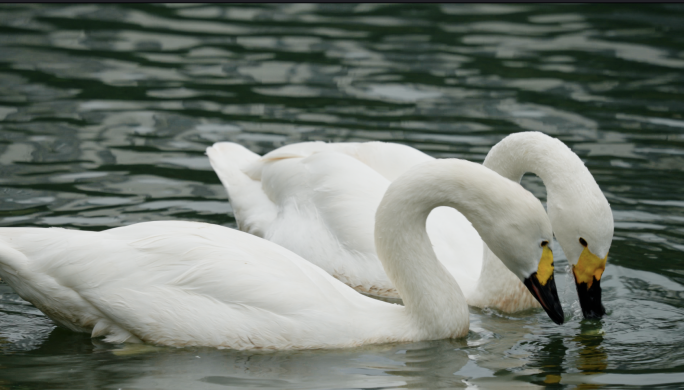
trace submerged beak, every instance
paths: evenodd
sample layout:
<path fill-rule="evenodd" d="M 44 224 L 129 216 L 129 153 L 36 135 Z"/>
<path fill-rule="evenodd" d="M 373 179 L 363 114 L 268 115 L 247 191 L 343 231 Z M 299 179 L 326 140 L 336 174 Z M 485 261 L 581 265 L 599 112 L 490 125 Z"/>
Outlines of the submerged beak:
<path fill-rule="evenodd" d="M 525 285 L 545 310 L 548 316 L 557 324 L 563 324 L 564 320 L 564 315 L 557 292 L 553 272 L 553 255 L 549 247 L 545 245 L 539 264 L 538 271 L 534 273 L 523 281 Z"/>
<path fill-rule="evenodd" d="M 590 252 L 588 248 L 585 248 L 580 256 L 577 264 L 572 267 L 581 308 L 585 319 L 600 319 L 605 313 L 605 309 L 602 304 L 601 295 L 600 279 L 605 269 L 607 259 L 607 255 L 602 259 Z"/>

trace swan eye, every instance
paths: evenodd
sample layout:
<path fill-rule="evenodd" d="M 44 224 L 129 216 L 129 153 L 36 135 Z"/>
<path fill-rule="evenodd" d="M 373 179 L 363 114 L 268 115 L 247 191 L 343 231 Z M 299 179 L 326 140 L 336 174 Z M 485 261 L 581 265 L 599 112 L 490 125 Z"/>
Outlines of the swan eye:
<path fill-rule="evenodd" d="M 582 246 L 587 247 L 588 244 L 587 244 L 586 240 L 582 239 L 584 238 L 579 238 L 579 241 Z"/>
<path fill-rule="evenodd" d="M 542 241 L 540 245 L 542 246 L 540 247 L 546 247 L 548 245 L 549 241 L 543 240 L 545 241 Z"/>

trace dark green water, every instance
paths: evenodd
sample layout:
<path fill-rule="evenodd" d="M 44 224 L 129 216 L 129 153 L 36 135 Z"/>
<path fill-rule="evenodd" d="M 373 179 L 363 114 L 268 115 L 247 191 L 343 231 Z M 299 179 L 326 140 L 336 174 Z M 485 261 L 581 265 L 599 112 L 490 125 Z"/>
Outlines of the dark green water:
<path fill-rule="evenodd" d="M 683 5 L 337 5 L 0 5 L 0 225 L 100 230 L 150 220 L 181 219 L 236 226 L 226 196 L 203 151 L 215 141 L 240 142 L 259 154 L 289 143 L 311 140 L 342 141 L 384 140 L 405 143 L 437 157 L 456 157 L 481 162 L 491 146 L 510 132 L 540 130 L 564 141 L 584 160 L 613 207 L 616 233 L 602 284 L 607 315 L 602 321 L 583 321 L 561 248 L 555 243 L 558 286 L 567 317 L 565 326 L 555 326 L 540 310 L 511 316 L 471 308 L 471 331 L 467 339 L 378 346 L 344 350 L 264 353 L 111 345 L 57 328 L 50 320 L 0 282 L 0 389 L 38 389 L 405 388 L 499 388 L 548 386 L 585 389 L 642 387 L 677 388 L 684 385 L 684 34 Z M 538 178 L 525 176 L 524 185 L 544 200 L 546 194 Z"/>

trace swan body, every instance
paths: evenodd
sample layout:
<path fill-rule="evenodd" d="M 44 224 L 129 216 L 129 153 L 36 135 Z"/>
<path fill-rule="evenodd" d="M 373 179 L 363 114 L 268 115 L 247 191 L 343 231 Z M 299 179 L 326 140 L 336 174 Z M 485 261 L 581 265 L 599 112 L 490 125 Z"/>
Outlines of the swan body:
<path fill-rule="evenodd" d="M 406 145 L 377 142 L 359 143 L 336 143 L 308 142 L 284 146 L 261 157 L 237 144 L 219 142 L 206 150 L 212 165 L 226 188 L 240 229 L 285 246 L 321 267 L 340 280 L 360 291 L 386 297 L 398 297 L 398 292 L 380 267 L 372 239 L 373 215 L 387 187 L 395 179 L 414 166 L 435 159 Z M 519 182 L 525 172 L 538 174 L 547 186 L 549 211 L 556 234 L 571 264 L 577 264 L 580 253 L 575 251 L 580 233 L 591 238 L 595 252 L 604 258 L 612 240 L 613 222 L 609 205 L 593 178 L 579 158 L 560 141 L 536 131 L 509 135 L 492 149 L 483 164 L 511 180 Z M 518 278 L 508 270 L 482 240 L 469 221 L 456 209 L 440 207 L 432 211 L 427 221 L 427 231 L 438 258 L 459 283 L 469 305 L 481 307 L 493 307 L 508 313 L 540 306 Z"/>
<path fill-rule="evenodd" d="M 402 327 L 401 307 L 384 303 L 362 296 L 328 275 L 319 268 L 277 245 L 233 229 L 203 223 L 165 221 L 142 223 L 100 232 L 75 231 L 66 229 L 12 228 L 0 229 L 3 241 L 0 251 L 2 275 L 21 297 L 32 303 L 57 323 L 75 331 L 90 332 L 93 337 L 102 336 L 109 342 L 144 342 L 174 346 L 212 346 L 239 349 L 264 348 L 308 348 L 332 346 L 350 346 L 358 344 L 418 338 L 416 330 L 409 326 Z"/>
<path fill-rule="evenodd" d="M 286 146 L 260 157 L 238 144 L 228 143 L 215 144 L 208 152 L 212 165 L 229 191 L 231 201 L 239 229 L 266 239 L 289 249 L 322 268 L 339 280 L 361 292 L 386 297 L 399 298 L 399 294 L 385 272 L 378 258 L 373 237 L 376 209 L 392 181 L 413 166 L 435 160 L 414 149 L 402 145 L 377 143 L 359 144 L 328 144 L 316 142 Z M 462 214 L 449 207 L 440 207 L 430 214 L 427 225 L 430 236 L 439 236 L 440 240 L 431 239 L 439 259 L 449 257 L 453 262 L 443 262 L 458 282 L 467 297 L 475 287 L 476 279 L 470 276 L 479 272 L 482 253 L 482 240 L 470 223 Z M 409 156 L 405 159 L 388 163 L 398 152 Z M 459 267 L 470 269 L 470 273 L 459 272 Z"/>
<path fill-rule="evenodd" d="M 380 260 L 404 300 L 405 306 L 378 301 L 360 294 L 301 257 L 276 244 L 236 230 L 204 223 L 169 221 L 141 223 L 99 232 L 78 231 L 53 228 L 0 228 L 0 276 L 22 297 L 60 324 L 75 331 L 90 332 L 93 337 L 102 336 L 109 342 L 143 342 L 171 346 L 208 346 L 241 349 L 285 349 L 347 347 L 363 344 L 462 337 L 468 333 L 469 319 L 468 307 L 457 283 L 436 258 L 424 227 L 431 209 L 441 206 L 457 207 L 468 218 L 490 246 L 520 279 L 533 282 L 544 294 L 539 298 L 552 308 L 549 315 L 562 324 L 562 313 L 552 277 L 539 277 L 537 272 L 551 251 L 539 243 L 551 240 L 551 226 L 540 202 L 522 187 L 479 165 L 457 160 L 441 160 L 415 166 L 390 185 L 378 207 L 374 232 Z"/>

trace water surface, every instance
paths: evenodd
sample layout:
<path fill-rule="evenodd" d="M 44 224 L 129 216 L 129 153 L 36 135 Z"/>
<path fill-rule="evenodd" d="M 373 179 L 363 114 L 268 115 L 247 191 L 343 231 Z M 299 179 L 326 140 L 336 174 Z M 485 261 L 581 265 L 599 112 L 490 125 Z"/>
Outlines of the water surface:
<path fill-rule="evenodd" d="M 510 133 L 536 130 L 561 139 L 582 158 L 613 206 L 615 235 L 602 285 L 607 315 L 600 321 L 583 320 L 562 250 L 554 242 L 559 290 L 566 314 L 566 325 L 556 327 L 541 310 L 509 315 L 471 308 L 471 331 L 467 339 L 372 346 L 355 349 L 290 352 L 240 352 L 205 348 L 183 349 L 108 344 L 58 328 L 38 310 L 18 297 L 5 283 L 0 284 L 0 388 L 23 389 L 161 388 L 165 389 L 278 388 L 532 388 L 540 386 L 579 388 L 681 387 L 684 383 L 684 196 L 680 188 L 684 180 L 684 9 L 681 5 L 551 5 L 377 4 L 187 5 L 181 4 L 27 5 L 0 5 L 0 226 L 59 227 L 97 231 L 143 221 L 177 219 L 236 226 L 226 194 L 204 155 L 205 148 L 218 141 L 238 142 L 260 154 L 286 144 L 304 141 L 395 141 L 412 146 L 436 157 L 458 157 L 481 163 L 492 145 Z M 539 178 L 527 174 L 522 183 L 544 201 L 546 193 Z"/>

